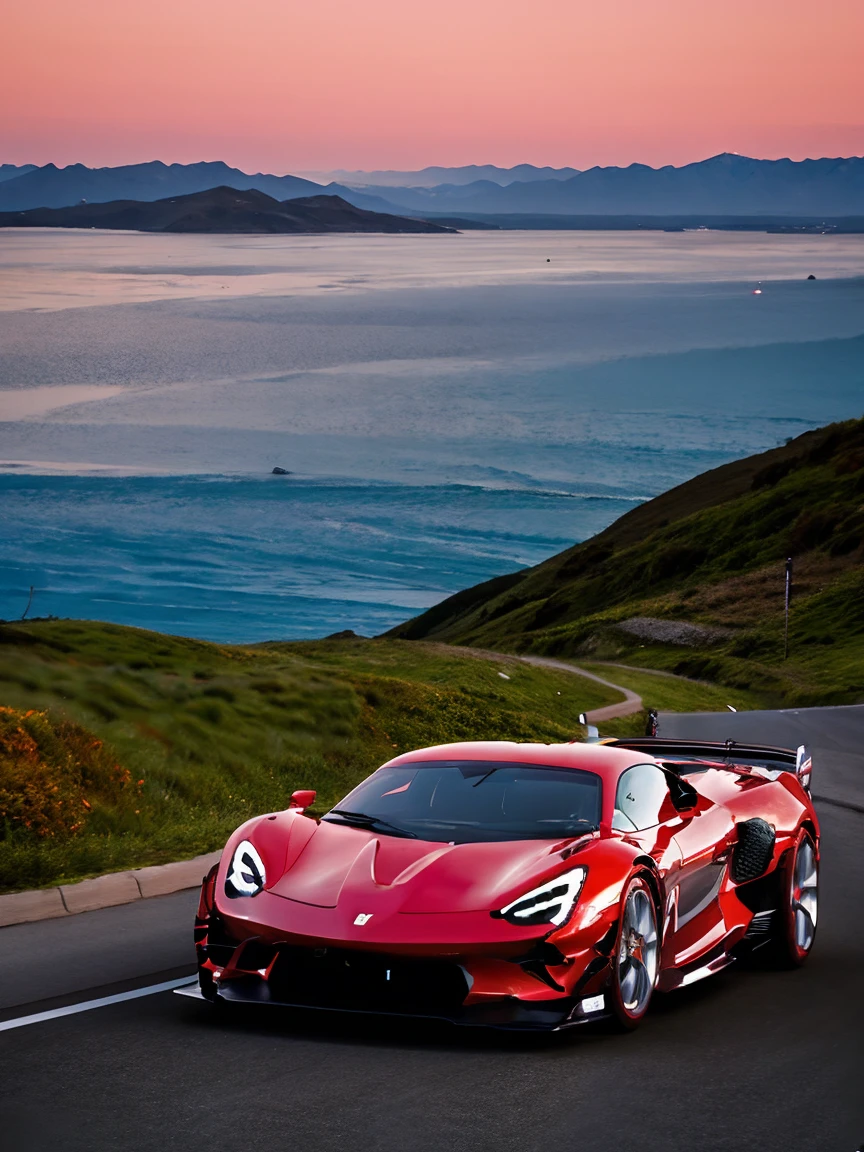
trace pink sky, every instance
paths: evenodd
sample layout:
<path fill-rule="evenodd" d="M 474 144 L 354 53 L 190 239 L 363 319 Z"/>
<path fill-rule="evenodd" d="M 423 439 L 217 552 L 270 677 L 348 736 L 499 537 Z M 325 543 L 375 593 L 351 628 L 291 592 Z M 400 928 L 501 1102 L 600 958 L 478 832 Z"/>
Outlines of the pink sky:
<path fill-rule="evenodd" d="M 0 39 L 0 162 L 111 165 L 158 158 L 171 162 L 221 158 L 248 170 L 283 172 L 307 169 L 397 167 L 471 163 L 574 165 L 689 162 L 725 150 L 766 157 L 864 154 L 864 0 L 443 0 L 191 0 L 28 0 L 5 8 Z"/>

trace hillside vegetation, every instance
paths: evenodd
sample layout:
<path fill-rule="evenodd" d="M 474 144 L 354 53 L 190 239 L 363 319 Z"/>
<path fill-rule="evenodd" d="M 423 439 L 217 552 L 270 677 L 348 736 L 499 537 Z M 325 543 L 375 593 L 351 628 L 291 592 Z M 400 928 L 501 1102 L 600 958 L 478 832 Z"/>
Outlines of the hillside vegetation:
<path fill-rule="evenodd" d="M 220 846 L 231 829 L 253 813 L 284 807 L 295 788 L 314 787 L 322 812 L 376 766 L 402 749 L 462 739 L 563 740 L 579 734 L 578 714 L 619 700 L 615 690 L 567 672 L 525 665 L 505 653 L 532 652 L 575 658 L 599 675 L 640 692 L 647 703 L 671 711 L 864 701 L 864 421 L 854 421 L 806 434 L 781 448 L 710 471 L 634 510 L 596 537 L 537 566 L 461 592 L 383 638 L 224 646 L 102 623 L 55 620 L 0 623 L 0 892 L 194 855 Z M 788 660 L 783 659 L 784 562 L 792 553 L 795 566 Z M 645 717 L 637 714 L 602 726 L 610 734 L 640 731 Z"/>
<path fill-rule="evenodd" d="M 291 791 L 306 786 L 318 790 L 317 810 L 324 811 L 364 776 L 400 750 L 459 739 L 563 740 L 579 734 L 578 713 L 620 700 L 618 693 L 579 676 L 431 644 L 346 639 L 240 647 L 217 645 L 107 624 L 73 621 L 0 624 L 0 890 L 23 889 L 117 869 L 183 858 L 220 847 L 231 829 L 254 813 L 286 807 Z"/>
<path fill-rule="evenodd" d="M 777 449 L 714 469 L 631 511 L 599 535 L 531 568 L 495 579 L 457 594 L 389 633 L 407 640 L 431 639 L 510 652 L 528 652 L 644 665 L 757 693 L 765 704 L 841 704 L 864 700 L 864 419 L 811 431 Z M 784 659 L 784 593 L 786 556 L 795 562 L 788 659 Z"/>

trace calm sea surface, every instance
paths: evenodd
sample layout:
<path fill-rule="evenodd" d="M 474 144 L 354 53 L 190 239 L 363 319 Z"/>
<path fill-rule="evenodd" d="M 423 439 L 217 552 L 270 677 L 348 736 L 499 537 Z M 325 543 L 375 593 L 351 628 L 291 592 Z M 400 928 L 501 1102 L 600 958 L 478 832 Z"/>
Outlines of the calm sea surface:
<path fill-rule="evenodd" d="M 769 448 L 809 428 L 864 412 L 864 237 L 806 237 L 705 233 L 470 233 L 454 237 L 174 237 L 119 233 L 0 231 L 0 618 L 19 616 L 34 585 L 33 613 L 99 618 L 225 641 L 320 635 L 346 628 L 373 635 L 470 584 L 539 560 L 598 531 L 637 503 L 729 459 Z"/>

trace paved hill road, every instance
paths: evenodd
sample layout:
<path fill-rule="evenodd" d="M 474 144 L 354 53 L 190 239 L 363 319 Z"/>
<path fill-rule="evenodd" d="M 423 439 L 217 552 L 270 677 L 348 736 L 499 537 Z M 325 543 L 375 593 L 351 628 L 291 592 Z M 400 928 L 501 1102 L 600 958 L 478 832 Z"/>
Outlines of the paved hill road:
<path fill-rule="evenodd" d="M 14 1152 L 156 1152 L 241 1147 L 329 1152 L 337 1147 L 385 1152 L 542 1152 L 602 1152 L 625 1147 L 650 1152 L 853 1152 L 864 1140 L 864 1107 L 860 1091 L 862 1012 L 857 915 L 861 907 L 863 814 L 841 805 L 856 783 L 864 715 L 864 708 L 769 714 L 661 717 L 661 734 L 769 740 L 795 745 L 801 731 L 815 748 L 814 787 L 832 800 L 819 806 L 823 827 L 822 899 L 817 947 L 804 970 L 785 973 L 733 969 L 656 1003 L 640 1031 L 625 1037 L 585 1032 L 541 1039 L 322 1015 L 211 1012 L 205 1005 L 163 993 L 0 1032 L 0 1116 L 5 1146 Z M 191 970 L 191 892 L 102 911 L 0 930 L 0 1021 L 169 979 Z"/>
<path fill-rule="evenodd" d="M 635 692 L 612 682 L 571 663 L 547 657 L 530 655 L 523 655 L 516 658 L 525 663 L 543 667 L 548 667 L 574 673 L 621 692 L 624 698 L 621 702 L 616 703 L 587 712 L 586 718 L 589 723 L 598 724 L 614 718 L 627 716 L 640 711 L 643 706 L 642 698 Z"/>
<path fill-rule="evenodd" d="M 864 813 L 864 705 L 755 712 L 686 714 L 661 713 L 659 719 L 659 735 L 671 738 L 720 740 L 732 739 L 795 748 L 806 742 L 813 755 L 813 794 L 834 805 L 841 804 Z"/>

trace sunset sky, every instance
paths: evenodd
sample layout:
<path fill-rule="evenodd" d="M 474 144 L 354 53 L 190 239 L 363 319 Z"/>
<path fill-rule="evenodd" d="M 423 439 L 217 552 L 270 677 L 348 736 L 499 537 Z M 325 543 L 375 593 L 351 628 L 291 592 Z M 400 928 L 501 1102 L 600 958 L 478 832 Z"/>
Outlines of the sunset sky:
<path fill-rule="evenodd" d="M 860 0 L 506 0 L 442 0 L 424 5 L 405 0 L 90 0 L 31 0 L 5 7 L 0 38 L 0 162 L 111 165 L 159 158 L 170 162 L 220 158 L 248 170 L 287 171 L 476 163 L 565 165 L 686 163 L 725 150 L 765 157 L 864 154 L 864 2 Z"/>

